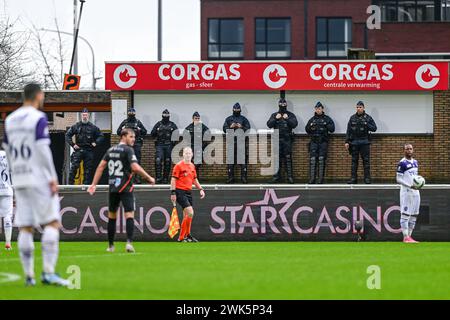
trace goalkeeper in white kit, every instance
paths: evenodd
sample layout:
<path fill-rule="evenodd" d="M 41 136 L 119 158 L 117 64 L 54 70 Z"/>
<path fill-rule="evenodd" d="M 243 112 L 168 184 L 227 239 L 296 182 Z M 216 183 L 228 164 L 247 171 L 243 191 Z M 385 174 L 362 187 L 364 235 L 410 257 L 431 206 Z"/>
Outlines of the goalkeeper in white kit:
<path fill-rule="evenodd" d="M 404 158 L 402 158 L 398 164 L 396 179 L 400 186 L 400 200 L 401 214 L 400 223 L 403 236 L 403 242 L 406 243 L 419 243 L 411 237 L 414 229 L 419 212 L 420 204 L 420 193 L 414 184 L 414 177 L 418 175 L 418 162 L 412 157 L 413 153 L 413 146 L 410 144 L 404 144 Z"/>

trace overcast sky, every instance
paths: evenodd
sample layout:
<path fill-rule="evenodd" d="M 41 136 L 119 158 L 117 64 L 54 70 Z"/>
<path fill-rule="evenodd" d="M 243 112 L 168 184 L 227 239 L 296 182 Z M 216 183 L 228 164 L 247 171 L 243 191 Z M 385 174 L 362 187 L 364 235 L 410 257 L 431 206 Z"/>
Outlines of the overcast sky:
<path fill-rule="evenodd" d="M 96 60 L 96 69 L 103 72 L 105 61 L 150 61 L 157 60 L 157 0 L 87 0 L 84 6 L 80 30 L 80 35 L 86 38 L 94 48 Z M 163 0 L 163 60 L 200 60 L 200 0 Z M 1 0 L 0 4 L 4 1 L 6 5 L 6 13 L 13 18 L 19 17 L 21 22 L 25 26 L 33 24 L 40 28 L 55 28 L 54 18 L 57 17 L 61 31 L 73 32 L 73 0 Z M 89 74 L 91 65 L 91 54 L 88 47 L 81 41 L 79 47 L 79 74 Z M 104 78 L 98 82 L 103 88 Z"/>

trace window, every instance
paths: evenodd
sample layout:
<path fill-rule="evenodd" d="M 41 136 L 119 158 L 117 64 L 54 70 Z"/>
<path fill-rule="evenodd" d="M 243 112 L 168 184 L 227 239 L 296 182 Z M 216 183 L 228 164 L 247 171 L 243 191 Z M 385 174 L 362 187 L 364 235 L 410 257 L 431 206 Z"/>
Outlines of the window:
<path fill-rule="evenodd" d="M 381 10 L 381 18 L 382 22 L 397 21 L 397 1 L 393 0 L 395 1 L 380 1 L 380 3 L 376 3 L 380 6 Z"/>
<path fill-rule="evenodd" d="M 243 19 L 209 19 L 208 24 L 208 59 L 236 59 L 243 58 Z"/>
<path fill-rule="evenodd" d="M 46 116 L 47 114 L 47 119 L 49 124 L 53 124 L 54 120 L 54 113 L 52 112 L 45 112 Z"/>
<path fill-rule="evenodd" d="M 352 22 L 350 18 L 317 18 L 316 23 L 316 56 L 319 58 L 332 58 L 347 57 L 347 48 L 351 47 L 352 41 Z"/>
<path fill-rule="evenodd" d="M 415 21 L 436 21 L 435 16 L 436 10 L 439 6 L 439 3 L 436 7 L 434 1 L 423 1 L 419 0 L 418 2 L 417 0 L 416 13 L 416 17 Z"/>
<path fill-rule="evenodd" d="M 381 10 L 381 16 L 382 22 L 416 22 L 439 21 L 450 21 L 450 0 L 374 0 L 373 4 L 380 6 Z"/>
<path fill-rule="evenodd" d="M 428 53 L 419 54 L 407 53 L 403 54 L 395 53 L 377 53 L 376 55 L 376 59 L 381 60 L 407 60 L 418 59 L 422 60 L 431 59 L 431 60 L 442 59 L 450 60 L 450 53 L 444 53 L 440 54 L 432 53 L 426 54 Z"/>
<path fill-rule="evenodd" d="M 257 59 L 276 58 L 291 58 L 291 22 L 290 18 L 257 18 L 255 21 L 255 37 L 256 41 L 255 48 L 255 55 Z"/>
<path fill-rule="evenodd" d="M 444 21 L 450 21 L 450 0 L 444 0 L 442 1 L 441 12 L 441 20 Z"/>
<path fill-rule="evenodd" d="M 403 21 L 407 22 L 412 21 L 416 21 L 416 9 L 417 9 L 416 5 L 415 0 L 411 0 L 413 1 L 402 1 L 398 2 L 398 21 Z"/>

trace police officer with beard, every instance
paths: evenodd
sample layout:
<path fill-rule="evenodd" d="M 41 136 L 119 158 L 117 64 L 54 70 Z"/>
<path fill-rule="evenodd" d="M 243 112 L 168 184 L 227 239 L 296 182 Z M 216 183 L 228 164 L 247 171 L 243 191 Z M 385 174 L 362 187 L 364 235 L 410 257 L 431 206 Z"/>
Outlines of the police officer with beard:
<path fill-rule="evenodd" d="M 82 160 L 84 164 L 84 176 L 83 183 L 88 186 L 91 182 L 91 173 L 93 165 L 94 155 L 94 148 L 103 142 L 103 134 L 98 127 L 89 121 L 89 112 L 87 108 L 84 108 L 81 114 L 82 120 L 73 125 L 66 133 L 65 138 L 66 141 L 74 150 L 71 156 L 71 163 L 69 175 L 69 184 L 73 186 L 76 173 Z M 75 141 L 73 141 L 73 136 L 75 136 Z"/>
<path fill-rule="evenodd" d="M 370 132 L 375 132 L 377 128 L 376 124 L 372 117 L 365 112 L 365 107 L 363 102 L 359 101 L 356 106 L 356 113 L 352 115 L 348 123 L 346 136 L 345 147 L 348 150 L 352 157 L 351 174 L 351 180 L 347 183 L 352 184 L 357 184 L 357 174 L 359 155 L 362 158 L 364 171 L 364 181 L 367 185 L 371 183 L 370 170 Z"/>
<path fill-rule="evenodd" d="M 156 182 L 158 184 L 165 183 L 169 183 L 169 177 L 171 169 L 171 154 L 174 144 L 171 139 L 173 133 L 177 128 L 176 124 L 170 120 L 170 113 L 166 108 L 162 113 L 162 120 L 157 122 L 153 128 L 151 132 L 151 136 L 155 138 L 155 145 L 156 151 L 155 160 Z"/>
<path fill-rule="evenodd" d="M 267 122 L 267 127 L 279 130 L 279 168 L 277 172 L 273 177 L 271 181 L 273 183 L 278 183 L 281 179 L 281 167 L 284 166 L 287 174 L 287 178 L 289 183 L 293 184 L 294 182 L 292 164 L 292 145 L 294 137 L 293 130 L 297 127 L 298 123 L 295 114 L 287 110 L 287 103 L 285 99 L 281 98 L 278 103 L 279 108 L 278 112 L 273 113 Z"/>
<path fill-rule="evenodd" d="M 116 134 L 120 136 L 122 130 L 126 128 L 132 129 L 135 133 L 135 143 L 133 147 L 136 156 L 139 164 L 141 163 L 141 151 L 145 135 L 148 133 L 141 121 L 136 118 L 136 112 L 134 108 L 130 108 L 128 111 L 128 116 L 119 126 Z"/>
<path fill-rule="evenodd" d="M 209 129 L 201 120 L 200 114 L 196 110 L 192 117 L 193 121 L 184 129 L 189 132 L 191 139 L 191 148 L 193 152 L 193 162 L 196 168 L 197 179 L 199 177 L 199 170 L 202 163 L 203 155 L 203 151 L 207 145 L 207 143 L 204 139 L 204 135 Z"/>
<path fill-rule="evenodd" d="M 241 115 L 241 107 L 239 103 L 235 103 L 233 107 L 233 114 L 225 119 L 223 126 L 223 131 L 228 135 L 241 128 L 244 132 L 250 129 L 250 124 L 247 118 Z M 237 138 L 235 136 L 233 140 L 234 156 L 233 163 L 227 165 L 227 176 L 228 174 L 227 183 L 229 184 L 234 183 L 234 168 L 238 158 Z M 244 154 L 245 160 L 243 164 L 241 164 L 241 182 L 245 184 L 247 183 L 247 173 L 248 151 L 248 145 L 245 141 L 244 149 L 245 155 Z M 233 132 L 228 133 L 227 130 L 232 130 Z"/>
<path fill-rule="evenodd" d="M 332 119 L 323 112 L 324 108 L 320 101 L 315 106 L 315 115 L 310 119 L 305 127 L 305 130 L 310 137 L 309 149 L 310 159 L 310 178 L 309 183 L 312 184 L 316 183 L 317 167 L 318 165 L 318 184 L 322 184 L 324 181 L 326 161 L 328 148 L 329 134 L 335 132 L 335 125 Z"/>

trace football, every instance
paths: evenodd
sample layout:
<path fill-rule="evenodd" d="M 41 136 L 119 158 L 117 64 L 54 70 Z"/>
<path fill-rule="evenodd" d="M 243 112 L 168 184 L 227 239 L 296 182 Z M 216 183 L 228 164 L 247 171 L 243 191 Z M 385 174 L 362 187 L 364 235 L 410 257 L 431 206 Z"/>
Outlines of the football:
<path fill-rule="evenodd" d="M 413 178 L 413 183 L 415 187 L 419 189 L 423 187 L 425 184 L 425 180 L 422 176 L 418 175 Z"/>

